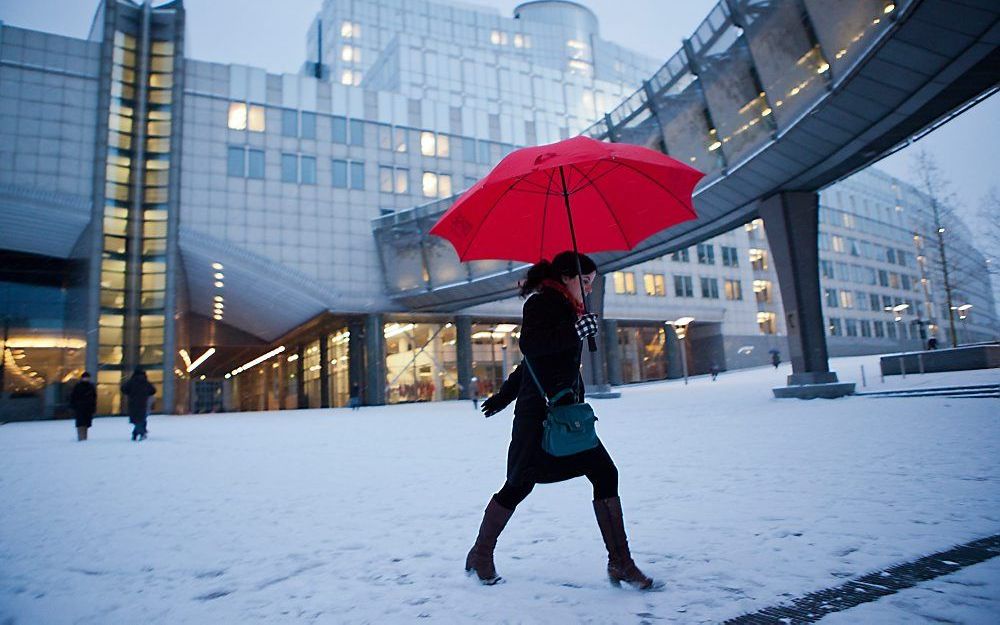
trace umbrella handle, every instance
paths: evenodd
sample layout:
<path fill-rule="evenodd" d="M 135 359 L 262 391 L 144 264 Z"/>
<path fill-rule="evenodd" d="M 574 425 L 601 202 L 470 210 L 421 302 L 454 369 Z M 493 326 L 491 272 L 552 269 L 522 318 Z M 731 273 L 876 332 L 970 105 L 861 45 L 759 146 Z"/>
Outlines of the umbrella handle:
<path fill-rule="evenodd" d="M 593 336 L 589 336 L 588 339 L 589 352 L 595 352 L 597 351 L 597 347 L 595 338 Z"/>

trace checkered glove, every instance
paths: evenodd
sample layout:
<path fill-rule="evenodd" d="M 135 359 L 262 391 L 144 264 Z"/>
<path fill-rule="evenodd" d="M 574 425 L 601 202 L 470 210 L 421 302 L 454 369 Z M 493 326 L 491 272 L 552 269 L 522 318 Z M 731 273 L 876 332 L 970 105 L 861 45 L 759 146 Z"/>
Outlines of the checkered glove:
<path fill-rule="evenodd" d="M 598 319 L 596 315 L 592 313 L 588 313 L 581 316 L 575 324 L 576 329 L 578 336 L 581 340 L 585 338 L 595 336 L 598 330 Z"/>

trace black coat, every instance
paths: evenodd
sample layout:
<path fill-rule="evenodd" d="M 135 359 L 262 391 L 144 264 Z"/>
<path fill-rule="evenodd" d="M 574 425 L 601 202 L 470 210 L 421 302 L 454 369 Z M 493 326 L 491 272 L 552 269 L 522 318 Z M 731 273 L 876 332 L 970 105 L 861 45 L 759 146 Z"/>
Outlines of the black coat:
<path fill-rule="evenodd" d="M 549 398 L 561 390 L 575 386 L 579 389 L 578 397 L 582 399 L 585 390 L 580 372 L 582 342 L 576 332 L 575 324 L 577 316 L 574 308 L 562 294 L 552 289 L 543 287 L 541 291 L 529 297 L 524 305 L 520 341 L 520 349 Z M 541 450 L 541 443 L 546 407 L 535 382 L 522 364 L 511 375 L 499 391 L 507 398 L 513 391 L 513 382 L 518 382 L 511 441 L 508 452 L 507 479 L 514 484 L 556 481 L 578 474 L 571 467 L 581 456 L 595 450 L 557 459 Z"/>
<path fill-rule="evenodd" d="M 69 403 L 74 413 L 77 427 L 90 427 L 92 423 L 92 418 L 96 410 L 96 402 L 97 398 L 95 385 L 88 381 L 82 380 L 76 384 L 71 392 Z"/>
<path fill-rule="evenodd" d="M 123 393 L 127 396 L 127 404 L 130 421 L 140 420 L 145 419 L 148 413 L 148 398 L 156 394 L 155 388 L 144 375 L 133 375 L 128 381 L 122 384 L 121 389 Z"/>

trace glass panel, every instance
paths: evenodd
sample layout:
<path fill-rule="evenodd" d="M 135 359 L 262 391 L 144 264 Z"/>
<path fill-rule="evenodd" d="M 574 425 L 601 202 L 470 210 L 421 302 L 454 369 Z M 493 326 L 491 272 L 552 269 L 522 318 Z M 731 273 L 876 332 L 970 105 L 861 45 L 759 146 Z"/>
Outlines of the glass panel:
<path fill-rule="evenodd" d="M 364 138 L 364 127 L 362 122 L 358 120 L 350 120 L 350 145 L 361 146 L 365 145 Z"/>
<path fill-rule="evenodd" d="M 132 129 L 132 124 L 133 122 L 131 118 L 111 113 L 113 114 L 109 114 L 109 130 L 125 133 L 131 133 Z"/>
<path fill-rule="evenodd" d="M 149 186 L 165 186 L 168 184 L 169 172 L 167 171 L 146 171 L 145 183 Z"/>
<path fill-rule="evenodd" d="M 174 46 L 173 42 L 167 41 L 154 41 L 152 44 L 152 55 L 171 56 L 174 54 Z"/>
<path fill-rule="evenodd" d="M 298 136 L 298 113 L 296 110 L 282 109 L 281 113 L 282 123 L 282 136 L 289 137 L 294 137 Z"/>
<path fill-rule="evenodd" d="M 465 282 L 468 278 L 468 272 L 466 268 L 459 260 L 453 246 L 443 239 L 435 236 L 427 236 L 424 243 L 425 253 L 427 259 L 430 281 L 435 287 Z M 438 210 L 429 215 L 420 219 L 419 228 L 424 232 L 428 232 L 440 216 Z M 450 207 L 451 201 L 447 200 L 438 203 L 442 211 Z"/>
<path fill-rule="evenodd" d="M 343 117 L 334 116 L 331 120 L 331 140 L 336 143 L 347 144 L 347 120 Z"/>
<path fill-rule="evenodd" d="M 264 168 L 265 156 L 264 151 L 252 149 L 248 151 L 248 177 L 256 179 L 264 179 Z"/>
<path fill-rule="evenodd" d="M 408 177 L 409 169 L 396 169 L 394 173 L 395 180 L 394 182 L 395 192 L 399 194 L 404 194 L 408 192 Z"/>
<path fill-rule="evenodd" d="M 415 222 L 411 222 L 376 230 L 375 235 L 383 255 L 386 273 L 386 283 L 391 293 L 424 287 L 425 283 L 421 245 L 421 235 Z"/>
<path fill-rule="evenodd" d="M 151 89 L 147 97 L 148 101 L 153 104 L 170 104 L 172 100 L 172 93 L 170 90 L 162 89 Z"/>
<path fill-rule="evenodd" d="M 114 34 L 114 45 L 120 47 L 130 50 L 135 50 L 135 39 L 132 35 L 124 33 L 120 31 L 116 31 Z"/>
<path fill-rule="evenodd" d="M 144 202 L 156 204 L 168 202 L 168 188 L 147 187 L 144 192 Z"/>
<path fill-rule="evenodd" d="M 298 183 L 298 159 L 297 155 L 291 154 L 282 154 L 281 161 L 281 178 L 282 182 L 294 183 Z"/>
<path fill-rule="evenodd" d="M 888 3 L 883 0 L 859 0 L 847 3 L 841 2 L 832 3 L 822 0 L 803 0 L 814 31 L 821 47 L 832 57 L 825 60 L 832 66 L 832 74 L 838 79 L 846 73 L 861 54 L 874 43 L 876 36 L 890 25 L 889 15 L 884 12 L 890 6 L 894 7 L 896 3 Z"/>
<path fill-rule="evenodd" d="M 348 404 L 349 396 L 349 346 L 350 332 L 344 327 L 329 335 L 327 345 L 329 398 L 331 407 L 340 407 Z"/>
<path fill-rule="evenodd" d="M 456 347 L 456 330 L 452 324 L 420 324 L 401 322 L 385 323 L 384 330 L 386 353 L 386 402 L 391 403 L 422 401 L 436 401 L 458 397 Z"/>
<path fill-rule="evenodd" d="M 148 152 L 160 154 L 170 153 L 170 138 L 147 138 L 146 148 Z"/>
<path fill-rule="evenodd" d="M 173 68 L 173 56 L 152 56 L 150 60 L 151 64 L 151 70 L 155 72 L 172 72 Z"/>
<path fill-rule="evenodd" d="M 172 74 L 151 73 L 150 78 L 149 85 L 154 88 L 171 88 L 173 85 L 173 79 Z"/>
<path fill-rule="evenodd" d="M 721 156 L 708 148 L 716 143 L 705 113 L 705 102 L 700 83 L 686 68 L 681 75 L 675 78 L 670 87 L 656 96 L 654 102 L 663 131 L 664 140 L 668 154 L 705 173 L 708 177 L 722 169 Z"/>
<path fill-rule="evenodd" d="M 142 290 L 161 290 L 165 288 L 165 274 L 147 274 L 142 276 Z"/>
<path fill-rule="evenodd" d="M 519 325 L 508 323 L 478 323 L 472 325 L 472 343 L 471 347 L 473 367 L 472 372 L 473 376 L 471 392 L 477 397 L 484 398 L 496 392 L 513 369 L 522 360 L 518 345 L 520 330 Z"/>
<path fill-rule="evenodd" d="M 301 112 L 301 137 L 305 139 L 316 139 L 316 114 L 309 112 Z"/>
<path fill-rule="evenodd" d="M 316 184 L 316 159 L 313 157 L 301 156 L 301 182 L 304 184 Z"/>
<path fill-rule="evenodd" d="M 148 221 L 143 223 L 143 237 L 166 237 L 166 222 L 156 222 Z"/>
<path fill-rule="evenodd" d="M 143 255 L 164 254 L 166 250 L 166 239 L 147 239 L 143 241 Z"/>
<path fill-rule="evenodd" d="M 331 164 L 332 182 L 332 186 L 338 188 L 347 188 L 347 161 L 341 160 L 332 160 Z"/>
<path fill-rule="evenodd" d="M 761 91 L 753 74 L 753 63 L 744 40 L 721 5 L 717 6 L 695 34 L 702 48 L 696 51 L 701 69 L 699 76 L 717 133 L 709 149 L 721 147 L 730 163 L 734 163 L 771 138 L 773 123 L 765 96 Z"/>
<path fill-rule="evenodd" d="M 365 188 L 364 177 L 364 162 L 350 162 L 351 184 L 351 188 L 357 190 L 362 190 Z"/>
<path fill-rule="evenodd" d="M 773 113 L 779 126 L 786 127 L 799 115 L 810 107 L 823 94 L 829 67 L 818 46 L 813 43 L 805 22 L 807 18 L 801 4 L 797 2 L 775 3 L 768 0 L 741 0 L 741 10 L 746 23 L 744 32 L 755 63 L 757 73 L 773 107 Z"/>
<path fill-rule="evenodd" d="M 114 148 L 118 148 L 124 150 L 130 150 L 131 146 L 131 136 L 128 134 L 124 134 L 112 131 L 109 132 L 108 141 L 109 147 Z"/>
<path fill-rule="evenodd" d="M 161 137 L 170 135 L 171 127 L 171 121 L 149 121 L 147 124 L 147 134 L 153 137 Z"/>

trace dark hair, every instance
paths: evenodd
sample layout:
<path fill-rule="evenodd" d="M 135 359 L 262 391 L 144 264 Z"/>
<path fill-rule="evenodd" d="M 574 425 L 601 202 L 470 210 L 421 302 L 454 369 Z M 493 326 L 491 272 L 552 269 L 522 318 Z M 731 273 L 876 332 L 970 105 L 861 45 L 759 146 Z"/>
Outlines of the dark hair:
<path fill-rule="evenodd" d="M 580 275 L 577 268 L 577 258 L 579 258 L 579 265 L 584 275 L 597 271 L 596 263 L 590 258 L 584 254 L 578 254 L 571 251 L 565 251 L 555 256 L 551 262 L 544 259 L 530 267 L 525 278 L 520 284 L 520 297 L 526 297 L 538 289 L 542 282 L 547 279 L 558 281 L 563 277 L 575 277 Z"/>
<path fill-rule="evenodd" d="M 131 377 L 136 378 L 147 378 L 146 374 L 142 367 L 136 366 Z"/>

